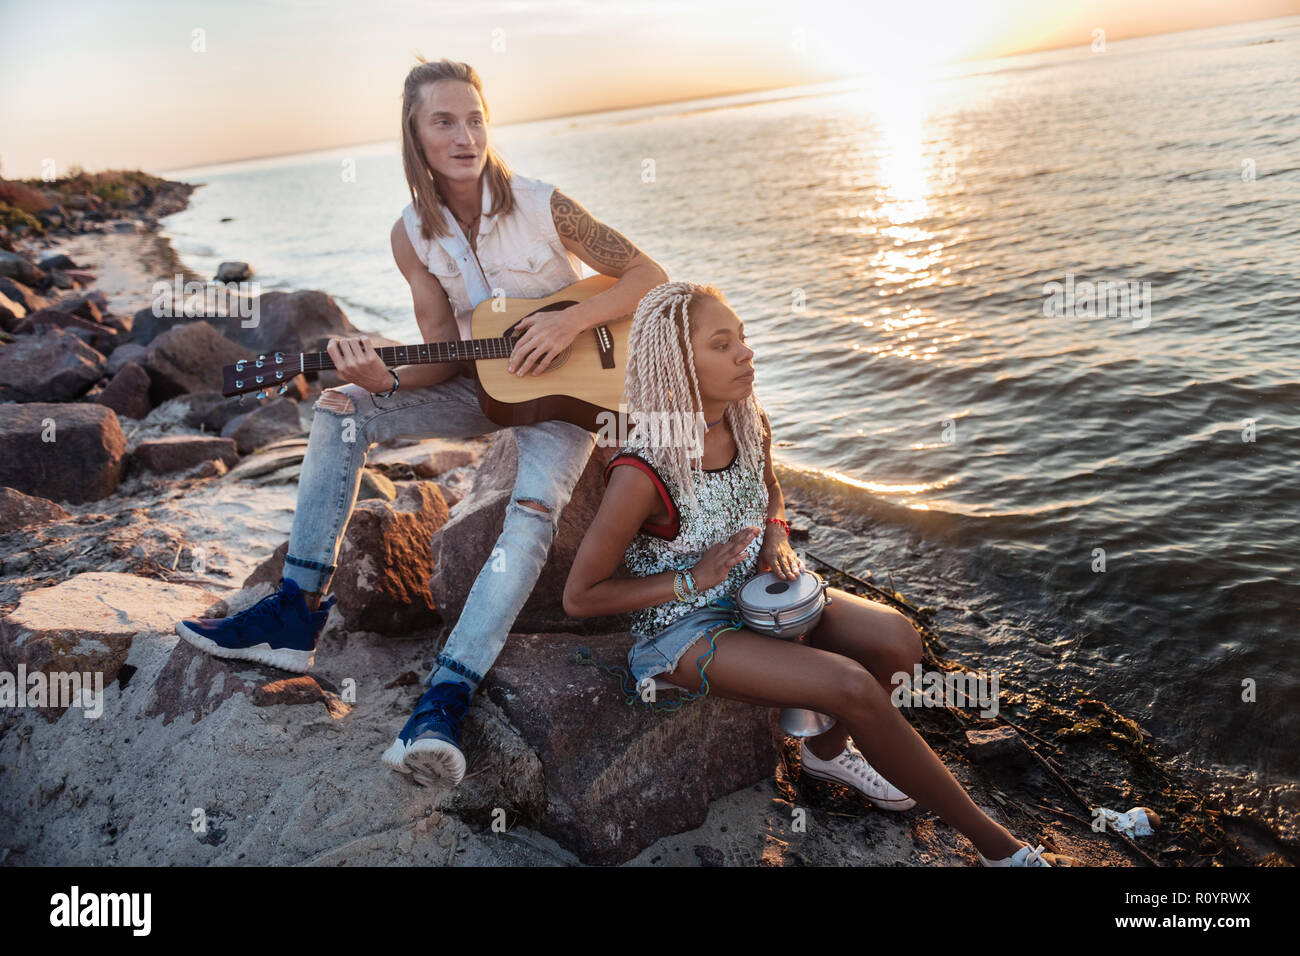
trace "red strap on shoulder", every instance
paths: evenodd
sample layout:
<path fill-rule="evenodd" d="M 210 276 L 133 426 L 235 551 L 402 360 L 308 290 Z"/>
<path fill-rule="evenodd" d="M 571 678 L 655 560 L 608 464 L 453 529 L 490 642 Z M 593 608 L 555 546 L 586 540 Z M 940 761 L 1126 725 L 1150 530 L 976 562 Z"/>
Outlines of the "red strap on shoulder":
<path fill-rule="evenodd" d="M 617 465 L 630 465 L 639 469 L 649 476 L 654 483 L 669 512 L 669 520 L 663 524 L 643 523 L 641 530 L 647 534 L 669 540 L 675 538 L 679 531 L 679 513 L 664 483 L 654 468 L 642 458 L 631 454 L 620 454 L 611 459 L 604 471 L 604 480 L 608 483 L 610 471 Z"/>

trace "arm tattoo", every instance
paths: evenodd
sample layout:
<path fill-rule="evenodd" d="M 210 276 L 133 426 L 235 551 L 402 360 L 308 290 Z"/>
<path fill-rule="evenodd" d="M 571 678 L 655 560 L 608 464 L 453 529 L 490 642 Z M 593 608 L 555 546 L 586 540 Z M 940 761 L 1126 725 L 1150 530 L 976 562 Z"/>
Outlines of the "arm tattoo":
<path fill-rule="evenodd" d="M 593 218 L 581 204 L 555 189 L 551 197 L 551 210 L 557 233 L 563 238 L 573 239 L 579 243 L 592 263 L 611 269 L 624 269 L 641 254 L 636 246 L 615 230 Z"/>

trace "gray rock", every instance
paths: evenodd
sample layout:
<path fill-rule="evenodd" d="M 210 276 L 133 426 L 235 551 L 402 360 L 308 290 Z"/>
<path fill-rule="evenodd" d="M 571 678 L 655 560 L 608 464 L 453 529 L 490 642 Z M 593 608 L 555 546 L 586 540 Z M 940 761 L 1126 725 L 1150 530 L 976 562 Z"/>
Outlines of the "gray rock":
<path fill-rule="evenodd" d="M 221 430 L 222 437 L 234 439 L 240 454 L 249 454 L 277 440 L 302 433 L 302 427 L 296 402 L 287 398 L 277 398 L 229 420 Z"/>
<path fill-rule="evenodd" d="M 301 463 L 305 455 L 307 444 L 306 440 L 292 442 L 276 443 L 244 459 L 227 474 L 226 478 L 240 480 L 253 480 Z"/>
<path fill-rule="evenodd" d="M 222 262 L 219 266 L 214 281 L 221 282 L 237 282 L 249 280 L 253 273 L 251 267 L 245 262 L 231 261 L 233 262 Z"/>
<path fill-rule="evenodd" d="M 58 327 L 75 333 L 98 351 L 105 354 L 112 351 L 118 344 L 119 334 L 117 330 L 95 321 L 54 308 L 44 308 L 31 313 L 13 328 L 14 334 L 30 334 L 42 325 Z"/>
<path fill-rule="evenodd" d="M 194 615 L 212 603 L 212 595 L 199 588 L 114 572 L 81 573 L 58 585 L 26 592 L 12 612 L 0 621 L 0 660 L 11 673 L 21 664 L 30 672 L 101 673 L 104 685 L 115 679 L 136 636 L 142 632 L 170 632 L 176 619 Z M 63 708 L 47 707 L 42 712 L 53 721 L 63 714 Z"/>
<path fill-rule="evenodd" d="M 10 279 L 31 286 L 36 286 L 41 284 L 45 278 L 45 272 L 23 256 L 9 251 L 0 251 L 0 277 Z"/>
<path fill-rule="evenodd" d="M 592 864 L 624 863 L 660 837 L 696 828 L 704 822 L 710 801 L 773 775 L 778 764 L 776 710 L 709 696 L 684 703 L 677 713 L 652 712 L 643 704 L 628 705 L 615 677 L 594 666 L 578 664 L 573 657 L 578 646 L 586 646 L 597 661 L 612 666 L 624 665 L 631 638 L 630 633 L 582 636 L 567 634 L 512 634 L 482 688 L 540 760 L 545 776 L 546 800 L 543 814 L 516 807 L 524 821 Z M 659 702 L 673 701 L 680 691 L 659 690 Z"/>
<path fill-rule="evenodd" d="M 397 489 L 393 482 L 380 472 L 367 468 L 362 470 L 357 501 L 375 499 L 385 501 L 393 501 L 397 495 Z"/>
<path fill-rule="evenodd" d="M 172 329 L 160 335 L 150 343 L 143 364 L 151 379 L 151 400 L 155 405 L 185 392 L 220 391 L 222 384 L 222 367 L 247 357 L 244 349 L 223 337 L 209 325 L 199 322 Z"/>
<path fill-rule="evenodd" d="M 59 269 L 63 270 L 72 269 L 74 270 L 79 268 L 73 260 L 65 254 L 53 252 L 49 252 L 42 256 L 39 263 L 39 267 L 44 270 L 53 269 Z"/>
<path fill-rule="evenodd" d="M 103 376 L 106 358 L 75 334 L 55 326 L 41 325 L 32 334 L 19 336 L 16 341 L 0 349 L 0 400 L 23 402 L 53 402 L 70 401 L 78 397 Z"/>
<path fill-rule="evenodd" d="M 125 365 L 133 363 L 143 366 L 143 361 L 147 351 L 146 347 L 132 342 L 127 342 L 120 345 L 108 356 L 105 371 L 109 376 L 115 376 Z"/>
<path fill-rule="evenodd" d="M 217 437 L 177 435 L 141 442 L 134 450 L 133 457 L 146 468 L 157 473 L 182 471 L 204 462 L 219 460 L 229 467 L 239 461 L 235 445 L 231 439 Z"/>
<path fill-rule="evenodd" d="M 66 519 L 70 516 L 67 511 L 58 505 L 46 499 L 27 495 L 8 487 L 0 487 L 0 534 L 5 534 L 54 520 Z"/>
<path fill-rule="evenodd" d="M 107 387 L 95 397 L 94 401 L 113 409 L 118 415 L 138 420 L 147 417 L 152 407 L 149 400 L 150 380 L 147 372 L 138 364 L 131 362 L 123 366 L 115 375 Z"/>
<path fill-rule="evenodd" d="M 52 404 L 28 403 L 0 405 L 0 485 L 51 500 L 79 503 L 101 499 L 114 492 L 121 478 L 126 442 L 115 413 L 105 406 L 89 403 Z"/>

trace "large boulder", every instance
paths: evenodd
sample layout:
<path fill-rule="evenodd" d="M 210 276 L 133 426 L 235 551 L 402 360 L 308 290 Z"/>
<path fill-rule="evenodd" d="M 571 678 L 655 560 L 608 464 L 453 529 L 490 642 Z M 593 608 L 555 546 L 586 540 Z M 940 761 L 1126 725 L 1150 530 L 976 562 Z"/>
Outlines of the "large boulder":
<path fill-rule="evenodd" d="M 250 303 L 254 318 L 183 316 L 158 316 L 152 308 L 141 309 L 133 316 L 132 335 L 136 342 L 147 344 L 168 331 L 196 324 L 205 324 L 227 339 L 244 347 L 243 358 L 263 354 L 323 351 L 331 335 L 363 336 L 328 294 L 314 290 L 291 292 L 274 291 L 263 294 Z"/>
<path fill-rule="evenodd" d="M 186 392 L 221 390 L 222 384 L 222 367 L 248 357 L 245 349 L 225 338 L 207 323 L 197 322 L 167 331 L 152 341 L 142 363 L 151 378 L 151 400 L 155 405 Z"/>
<path fill-rule="evenodd" d="M 222 437 L 234 440 L 240 454 L 249 454 L 259 448 L 284 438 L 301 434 L 303 430 L 296 402 L 288 398 L 274 398 L 268 402 L 229 419 L 220 431 Z"/>
<path fill-rule="evenodd" d="M 119 415 L 138 420 L 146 417 L 151 409 L 149 395 L 151 382 L 148 373 L 139 365 L 133 362 L 128 362 L 116 373 L 107 387 L 94 397 L 94 401 L 112 409 Z"/>
<path fill-rule="evenodd" d="M 433 538 L 434 576 L 429 585 L 443 614 L 457 617 L 479 572 L 489 560 L 501 532 L 517 475 L 518 453 L 512 429 L 499 430 L 477 468 L 473 487 L 446 525 Z M 530 596 L 511 629 L 521 631 L 579 631 L 583 633 L 604 633 L 627 628 L 627 616 L 576 620 L 565 614 L 561 598 L 574 557 L 604 494 L 603 468 L 618 449 L 596 446 L 560 518 L 548 559 Z"/>
<path fill-rule="evenodd" d="M 577 647 L 586 647 L 595 661 L 612 666 L 623 666 L 632 635 L 512 634 L 486 679 L 482 690 L 504 713 L 508 723 L 538 756 L 545 783 L 544 811 L 538 814 L 536 806 L 506 808 L 589 863 L 623 863 L 659 838 L 699 827 L 704 822 L 710 801 L 772 776 L 778 763 L 776 710 L 710 696 L 682 703 L 676 712 L 657 712 L 638 700 L 630 707 L 616 677 L 574 658 Z M 681 690 L 658 690 L 658 705 L 680 702 Z"/>
<path fill-rule="evenodd" d="M 363 335 L 348 319 L 331 296 L 316 290 L 290 292 L 275 291 L 262 294 L 255 303 L 258 321 L 255 326 L 245 329 L 240 325 L 237 334 L 230 337 L 260 354 L 270 354 L 277 350 L 285 352 L 304 352 L 323 351 L 332 335 L 359 336 Z"/>
<path fill-rule="evenodd" d="M 404 634 L 439 624 L 443 618 L 429 591 L 428 580 L 434 569 L 429 540 L 448 519 L 448 508 L 434 482 L 405 483 L 394 501 L 370 500 L 357 502 L 345 529 L 330 590 L 338 599 L 337 610 L 348 629 L 369 631 L 387 635 Z M 244 588 L 276 583 L 283 573 L 287 541 L 243 582 Z"/>
<path fill-rule="evenodd" d="M 193 725 L 212 713 L 228 699 L 238 694 L 247 697 L 254 706 L 265 707 L 280 705 L 319 704 L 333 718 L 345 716 L 352 707 L 340 699 L 337 689 L 324 678 L 317 675 L 286 676 L 284 672 L 254 663 L 210 656 L 182 639 L 174 646 L 152 687 L 145 709 L 146 716 L 161 716 L 164 726 L 186 716 Z"/>
<path fill-rule="evenodd" d="M 104 353 L 111 352 L 118 344 L 119 334 L 116 329 L 102 324 L 97 320 L 93 320 L 55 308 L 44 308 L 31 313 L 15 325 L 12 331 L 18 335 L 31 333 L 41 326 L 54 326 L 76 334 L 97 350 Z"/>
<path fill-rule="evenodd" d="M 135 638 L 143 632 L 170 633 L 179 618 L 196 616 L 214 600 L 211 594 L 199 588 L 114 572 L 81 573 L 56 586 L 29 591 L 22 596 L 17 606 L 0 623 L 0 662 L 12 673 L 22 664 L 29 675 L 39 671 L 49 677 L 56 673 L 100 673 L 105 684 L 115 679 Z M 57 719 L 65 708 L 49 706 L 42 710 L 48 719 Z"/>
<path fill-rule="evenodd" d="M 0 406 L 0 484 L 51 500 L 78 503 L 101 499 L 115 490 L 121 478 L 126 442 L 116 415 L 109 407 L 90 403 L 61 404 L 27 403 Z"/>
<path fill-rule="evenodd" d="M 63 402 L 78 398 L 103 376 L 106 358 L 72 332 L 56 327 L 43 325 L 37 327 L 33 334 L 20 336 L 13 342 L 0 348 L 0 400 L 22 402 Z"/>

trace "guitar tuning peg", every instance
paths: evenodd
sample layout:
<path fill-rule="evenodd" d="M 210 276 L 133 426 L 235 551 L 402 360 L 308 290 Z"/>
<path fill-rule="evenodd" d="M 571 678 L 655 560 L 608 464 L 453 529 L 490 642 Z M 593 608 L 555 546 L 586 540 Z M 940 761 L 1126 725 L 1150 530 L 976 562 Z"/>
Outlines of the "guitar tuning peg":
<path fill-rule="evenodd" d="M 278 394 L 281 395 L 286 395 L 288 387 L 287 383 L 281 385 Z"/>
<path fill-rule="evenodd" d="M 265 390 L 261 390 L 255 395 L 259 400 L 267 398 L 267 394 Z"/>

